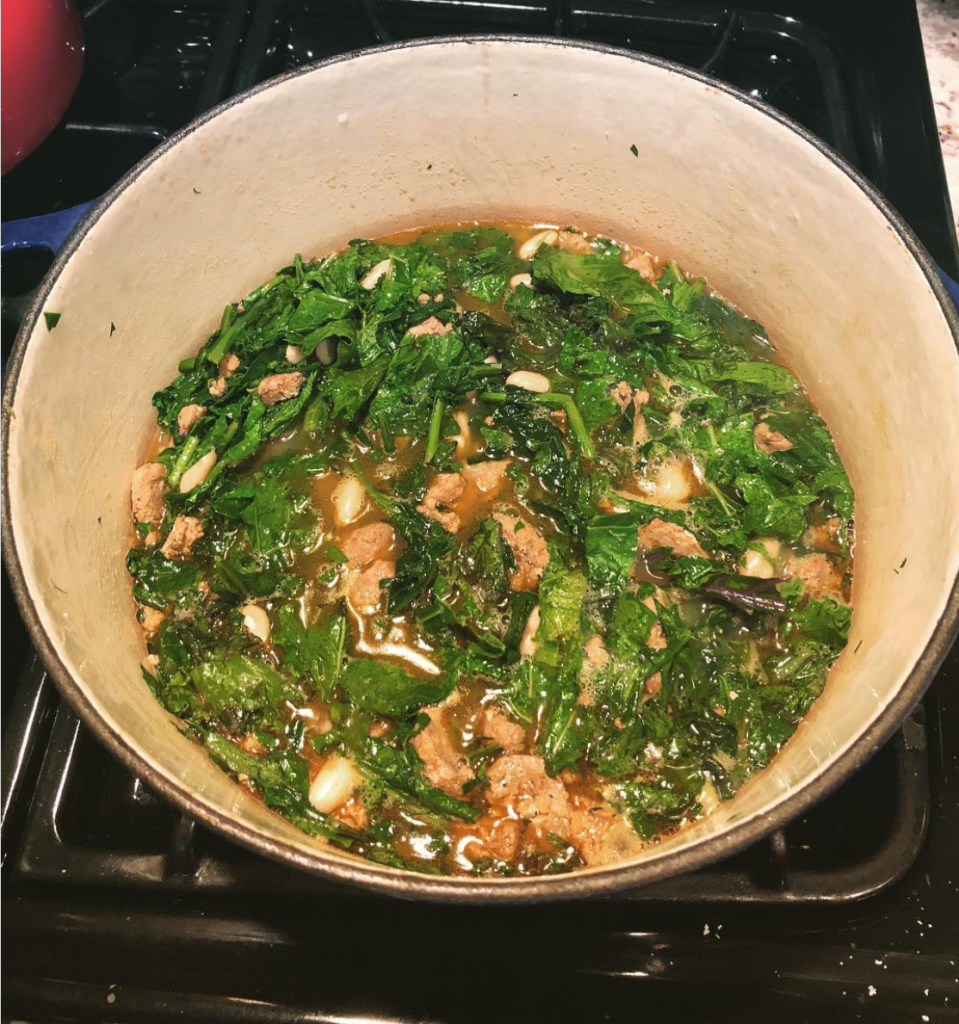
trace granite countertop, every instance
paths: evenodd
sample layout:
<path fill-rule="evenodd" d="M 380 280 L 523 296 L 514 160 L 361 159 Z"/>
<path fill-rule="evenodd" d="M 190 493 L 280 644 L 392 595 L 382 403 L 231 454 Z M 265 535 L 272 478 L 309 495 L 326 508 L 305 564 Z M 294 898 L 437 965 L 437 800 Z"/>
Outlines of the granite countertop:
<path fill-rule="evenodd" d="M 945 168 L 954 215 L 954 223 L 959 233 L 959 0 L 917 0 L 917 5 L 943 154 Z"/>

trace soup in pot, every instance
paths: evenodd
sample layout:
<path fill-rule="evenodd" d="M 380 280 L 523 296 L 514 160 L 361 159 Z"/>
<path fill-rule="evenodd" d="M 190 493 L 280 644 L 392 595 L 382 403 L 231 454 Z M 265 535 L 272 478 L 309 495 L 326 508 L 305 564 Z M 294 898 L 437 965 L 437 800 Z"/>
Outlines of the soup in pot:
<path fill-rule="evenodd" d="M 815 700 L 848 636 L 854 496 L 827 428 L 758 325 L 674 265 L 614 241 L 572 229 L 458 224 L 364 242 L 310 263 L 299 258 L 223 314 L 220 327 L 155 398 L 159 431 L 131 486 L 135 541 L 126 561 L 148 650 L 144 674 L 157 699 L 224 770 L 303 831 L 381 864 L 445 874 L 539 875 L 613 863 L 712 811 L 773 758 Z"/>

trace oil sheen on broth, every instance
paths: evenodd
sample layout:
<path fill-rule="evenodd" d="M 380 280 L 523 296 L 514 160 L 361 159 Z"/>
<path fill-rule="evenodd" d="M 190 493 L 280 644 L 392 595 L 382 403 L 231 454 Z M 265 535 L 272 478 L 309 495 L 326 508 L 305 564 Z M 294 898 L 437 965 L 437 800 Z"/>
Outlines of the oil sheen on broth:
<path fill-rule="evenodd" d="M 712 811 L 777 754 L 819 693 L 848 636 L 854 497 L 827 428 L 758 325 L 671 264 L 629 246 L 573 229 L 469 224 L 410 231 L 305 263 L 299 258 L 224 314 L 220 327 L 155 400 L 159 432 L 131 484 L 135 537 L 127 562 L 148 650 L 144 674 L 157 699 L 226 772 L 306 833 L 379 863 L 435 873 L 533 875 L 611 864 Z"/>

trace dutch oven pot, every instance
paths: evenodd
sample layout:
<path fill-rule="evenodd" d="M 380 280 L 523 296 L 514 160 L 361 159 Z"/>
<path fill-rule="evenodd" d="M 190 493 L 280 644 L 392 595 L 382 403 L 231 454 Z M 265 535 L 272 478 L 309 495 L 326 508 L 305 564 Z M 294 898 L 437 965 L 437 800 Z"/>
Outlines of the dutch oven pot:
<path fill-rule="evenodd" d="M 33 638 L 61 689 L 96 735 L 129 767 L 179 808 L 241 844 L 309 871 L 410 897 L 466 901 L 521 900 L 587 895 L 653 881 L 735 852 L 810 806 L 871 755 L 897 727 L 928 685 L 953 635 L 959 601 L 959 323 L 930 260 L 906 226 L 863 179 L 803 129 L 737 91 L 674 65 L 588 44 L 502 37 L 421 42 L 349 55 L 277 79 L 216 109 L 157 149 L 90 212 L 58 258 L 24 326 L 8 375 L 4 407 L 4 540 L 8 564 Z M 143 647 L 123 562 L 130 538 L 129 481 L 145 454 L 153 418 L 150 397 L 217 326 L 221 310 L 286 264 L 293 253 L 323 254 L 355 238 L 441 221 L 498 218 L 571 224 L 634 242 L 674 259 L 764 323 L 787 364 L 800 376 L 833 432 L 857 494 L 857 557 L 851 638 L 820 700 L 769 768 L 713 814 L 626 862 L 565 876 L 485 879 L 426 877 L 368 863 L 305 836 L 231 781 L 169 721 L 140 676 Z M 54 330 L 48 330 L 42 312 L 62 314 Z"/>
<path fill-rule="evenodd" d="M 2 156 L 0 170 L 4 175 L 34 150 L 54 128 L 66 110 L 78 85 L 83 65 L 84 48 L 81 20 L 72 0 L 4 0 L 2 8 L 2 73 L 0 85 L 2 100 Z"/>

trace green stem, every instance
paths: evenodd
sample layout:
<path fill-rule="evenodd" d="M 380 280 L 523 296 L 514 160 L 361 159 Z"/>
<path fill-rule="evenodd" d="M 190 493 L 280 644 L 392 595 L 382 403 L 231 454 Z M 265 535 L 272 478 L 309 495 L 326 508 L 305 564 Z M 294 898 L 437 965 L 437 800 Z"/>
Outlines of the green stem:
<path fill-rule="evenodd" d="M 246 307 L 243 313 L 237 316 L 220 334 L 216 341 L 206 354 L 206 358 L 212 363 L 217 364 L 226 356 L 230 349 L 233 339 L 251 318 L 260 312 L 261 302 L 274 288 L 286 279 L 283 275 L 279 275 L 253 292 L 243 301 Z M 224 322 L 227 317 L 227 311 L 224 311 Z"/>
<path fill-rule="evenodd" d="M 282 274 L 278 274 L 277 276 L 252 291 L 244 300 L 244 305 L 248 307 L 289 278 Z"/>
<path fill-rule="evenodd" d="M 571 395 L 549 392 L 531 394 L 530 398 L 533 403 L 543 405 L 562 408 L 566 411 L 571 431 L 576 439 L 583 456 L 590 459 L 595 458 L 596 454 L 595 447 L 576 404 Z M 507 397 L 506 392 L 481 392 L 481 398 L 485 401 L 497 404 L 505 402 Z"/>
<path fill-rule="evenodd" d="M 319 428 L 322 415 L 324 411 L 325 399 L 319 395 L 312 399 L 310 403 L 307 407 L 304 415 L 303 426 L 304 431 L 311 434 L 316 433 Z"/>
<path fill-rule="evenodd" d="M 388 454 L 394 454 L 396 449 L 393 432 L 387 417 L 384 413 L 378 417 L 378 426 L 380 430 L 382 446 L 383 450 Z"/>
<path fill-rule="evenodd" d="M 425 455 L 425 462 L 429 463 L 433 458 L 438 450 L 443 419 L 445 412 L 445 401 L 441 398 L 435 398 L 429 425 Z"/>
<path fill-rule="evenodd" d="M 488 754 L 496 752 L 502 749 L 502 745 L 498 743 L 493 743 L 478 750 L 469 755 L 467 759 L 470 764 L 474 764 Z"/>
<path fill-rule="evenodd" d="M 498 376 L 502 371 L 502 364 L 485 364 L 482 366 L 475 366 L 470 372 L 470 376 L 476 379 L 481 379 L 492 376 Z"/>
<path fill-rule="evenodd" d="M 736 506 L 732 505 L 717 485 L 711 481 L 706 481 L 707 488 L 719 503 L 727 515 L 732 515 L 736 510 Z"/>
<path fill-rule="evenodd" d="M 225 307 L 221 318 L 220 333 L 226 331 L 232 323 L 236 314 L 236 309 L 231 303 Z"/>
<path fill-rule="evenodd" d="M 249 309 L 244 313 L 238 316 L 225 331 L 220 334 L 217 340 L 207 353 L 206 359 L 217 366 L 229 351 L 233 339 L 252 313 L 254 309 Z"/>
<path fill-rule="evenodd" d="M 595 447 L 576 404 L 571 396 L 557 393 L 533 394 L 533 403 L 562 408 L 566 411 L 570 428 L 579 445 L 582 455 L 589 459 L 594 459 L 596 455 Z"/>
<path fill-rule="evenodd" d="M 391 513 L 397 508 L 398 502 L 376 490 L 373 486 L 362 467 L 358 462 L 353 468 L 356 475 L 362 483 L 370 498 L 383 509 Z"/>
<path fill-rule="evenodd" d="M 227 350 L 225 346 L 232 337 L 234 332 L 230 330 L 237 320 L 235 306 L 227 305 L 224 309 L 222 316 L 217 338 L 213 345 L 206 354 L 206 358 L 213 362 L 218 364 L 225 354 Z"/>
<path fill-rule="evenodd" d="M 199 438 L 195 435 L 187 438 L 168 475 L 167 480 L 170 487 L 175 489 L 178 485 L 183 474 L 188 467 L 199 443 Z"/>

